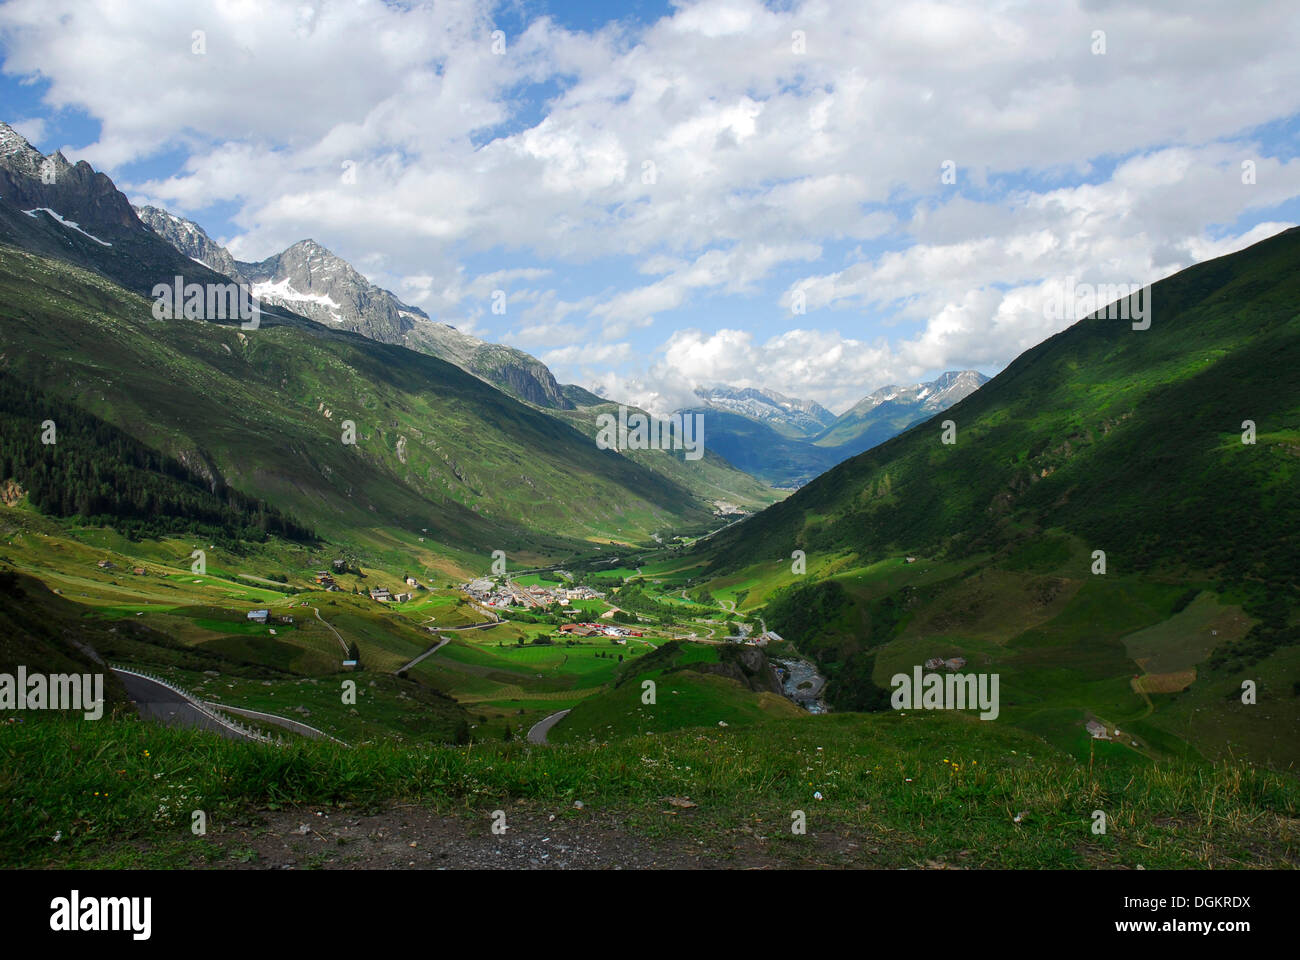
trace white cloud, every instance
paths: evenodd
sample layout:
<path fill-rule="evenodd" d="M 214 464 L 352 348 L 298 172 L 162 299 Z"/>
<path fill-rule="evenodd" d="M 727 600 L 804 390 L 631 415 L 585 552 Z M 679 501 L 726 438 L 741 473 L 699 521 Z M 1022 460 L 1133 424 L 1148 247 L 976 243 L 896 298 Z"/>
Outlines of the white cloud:
<path fill-rule="evenodd" d="M 98 142 L 68 154 L 109 169 L 178 147 L 188 158 L 177 173 L 128 185 L 131 194 L 183 213 L 222 203 L 236 205 L 231 250 L 256 260 L 312 236 L 422 307 L 469 328 L 481 321 L 492 289 L 508 290 L 511 341 L 545 349 L 558 365 L 669 401 L 698 377 L 738 378 L 842 407 L 889 379 L 907 379 L 950 366 L 1000 365 L 1054 330 L 1040 310 L 1045 284 L 1063 276 L 1145 282 L 1260 236 L 1251 218 L 1300 193 L 1300 166 L 1271 159 L 1264 145 L 1233 140 L 1300 111 L 1300 16 L 1288 1 L 1146 3 L 809 0 L 769 7 L 755 0 L 684 0 L 658 23 L 576 32 L 540 17 L 494 56 L 492 0 L 397 5 L 374 0 L 269 2 L 138 0 L 12 0 L 0 7 L 6 74 L 46 79 L 50 108 L 77 107 L 103 122 Z M 744 297 L 773 310 L 772 277 L 802 262 L 808 310 L 787 333 L 764 338 L 708 324 L 707 308 L 719 298 Z M 555 275 L 614 257 L 636 266 L 566 287 Z M 653 337 L 664 349 L 650 364 L 624 342 Z M 511 268 L 472 272 L 464 263 L 506 253 Z M 962 195 L 939 182 L 945 160 L 955 164 Z M 1257 161 L 1257 184 L 1240 183 L 1240 160 Z M 1091 53 L 1095 29 L 1106 30 L 1107 54 Z M 206 54 L 193 54 L 193 30 L 205 30 Z M 874 251 L 845 261 L 839 252 L 856 244 Z M 538 101 L 520 102 L 522 87 L 544 90 Z M 803 31 L 806 52 L 792 48 L 793 31 Z"/>

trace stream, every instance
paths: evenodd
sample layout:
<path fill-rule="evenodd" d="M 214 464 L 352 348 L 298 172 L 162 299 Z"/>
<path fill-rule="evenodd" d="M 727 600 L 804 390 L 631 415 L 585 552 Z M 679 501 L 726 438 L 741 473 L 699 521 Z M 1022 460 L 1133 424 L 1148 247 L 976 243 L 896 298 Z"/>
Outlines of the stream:
<path fill-rule="evenodd" d="M 801 659 L 772 660 L 785 696 L 814 714 L 829 713 L 829 709 L 821 696 L 826 680 L 817 670 L 816 665 L 809 661 Z"/>

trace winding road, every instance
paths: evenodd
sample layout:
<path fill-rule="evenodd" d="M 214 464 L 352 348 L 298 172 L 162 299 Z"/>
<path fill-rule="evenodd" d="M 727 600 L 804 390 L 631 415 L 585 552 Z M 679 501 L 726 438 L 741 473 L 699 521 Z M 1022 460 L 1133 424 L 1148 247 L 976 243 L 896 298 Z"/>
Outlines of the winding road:
<path fill-rule="evenodd" d="M 229 712 L 252 719 L 262 720 L 284 728 L 313 739 L 328 739 L 345 746 L 349 745 L 318 729 L 299 721 L 246 708 L 234 707 L 212 701 L 205 701 L 206 705 L 215 709 Z"/>
<path fill-rule="evenodd" d="M 548 745 L 547 735 L 551 728 L 570 712 L 569 708 L 550 715 L 532 726 L 528 731 L 527 738 L 530 743 L 541 745 Z"/>
<path fill-rule="evenodd" d="M 438 643 L 398 669 L 395 673 L 400 673 L 414 667 L 428 657 L 435 653 L 449 642 L 450 638 L 443 637 Z"/>
<path fill-rule="evenodd" d="M 157 720 L 167 725 L 202 729 L 235 740 L 249 740 L 253 739 L 168 686 L 138 674 L 118 668 L 111 668 L 137 707 L 139 714 L 144 718 Z"/>

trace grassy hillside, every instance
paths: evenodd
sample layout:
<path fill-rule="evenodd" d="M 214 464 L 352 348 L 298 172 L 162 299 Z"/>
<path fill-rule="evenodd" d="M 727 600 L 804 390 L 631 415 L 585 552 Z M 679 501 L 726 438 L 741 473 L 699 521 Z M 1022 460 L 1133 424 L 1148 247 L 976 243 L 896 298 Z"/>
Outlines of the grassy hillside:
<path fill-rule="evenodd" d="M 691 727 L 738 726 L 767 719 L 808 717 L 802 709 L 778 694 L 765 692 L 755 693 L 734 678 L 704 672 L 698 667 L 720 664 L 720 655 L 728 649 L 704 644 L 671 642 L 646 656 L 622 665 L 615 683 L 605 692 L 581 702 L 549 732 L 548 741 L 563 743 L 607 743 L 633 737 Z M 655 683 L 654 703 L 647 703 L 647 680 Z"/>
<path fill-rule="evenodd" d="M 741 607 L 817 658 L 830 677 L 826 695 L 838 709 L 880 709 L 891 676 L 933 658 L 964 657 L 970 670 L 1000 674 L 1003 722 L 1014 724 L 1079 757 L 1099 748 L 1156 757 L 1245 755 L 1283 768 L 1300 762 L 1300 749 L 1286 732 L 1300 724 L 1300 587 L 1300 503 L 1294 495 L 1300 468 L 1300 321 L 1300 230 L 1292 230 L 1229 257 L 1202 264 L 1154 285 L 1151 329 L 1135 332 L 1128 321 L 1091 316 L 1021 356 L 996 378 L 941 416 L 829 471 L 782 502 L 698 545 L 693 572 L 718 597 L 738 597 Z M 1090 719 L 1125 731 L 1098 745 L 1083 730 Z M 957 442 L 943 444 L 940 420 L 954 421 Z M 808 573 L 793 573 L 790 556 L 804 550 Z M 1256 443 L 1242 443 L 1243 420 L 1255 423 Z M 1258 703 L 1242 703 L 1243 682 L 1255 684 Z"/>
<path fill-rule="evenodd" d="M 1087 318 L 1016 359 L 1003 373 L 944 414 L 957 425 L 956 444 L 944 444 L 936 422 L 914 429 L 829 471 L 794 496 L 715 539 L 709 549 L 715 571 L 738 567 L 753 555 L 787 554 L 795 548 L 879 556 L 892 549 L 967 553 L 1007 544 L 1041 527 L 1064 527 L 1107 553 L 1111 569 L 1132 571 L 1160 566 L 1209 570 L 1238 579 L 1251 577 L 1292 593 L 1300 557 L 1300 502 L 1293 496 L 1300 459 L 1300 274 L 1299 228 L 1276 236 L 1245 251 L 1191 268 L 1154 286 L 1154 318 L 1149 330 L 1135 332 L 1124 319 Z M 1243 420 L 1257 423 L 1257 444 L 1241 443 Z"/>
<path fill-rule="evenodd" d="M 0 247 L 0 335 L 8 376 L 64 403 L 74 404 L 184 465 L 216 488 L 227 484 L 299 518 L 329 538 L 380 527 L 415 534 L 485 557 L 493 549 L 526 554 L 572 552 L 580 541 L 644 540 L 652 532 L 707 521 L 713 510 L 682 487 L 614 453 L 597 449 L 593 440 L 438 359 L 305 322 L 268 322 L 255 332 L 211 323 L 153 320 L 149 303 L 98 277 L 63 263 Z M 344 443 L 344 420 L 355 423 L 355 446 Z M 64 429 L 59 444 L 88 442 Z M 32 409 L 32 431 L 48 417 Z M 581 499 L 570 496 L 576 484 L 585 491 Z"/>

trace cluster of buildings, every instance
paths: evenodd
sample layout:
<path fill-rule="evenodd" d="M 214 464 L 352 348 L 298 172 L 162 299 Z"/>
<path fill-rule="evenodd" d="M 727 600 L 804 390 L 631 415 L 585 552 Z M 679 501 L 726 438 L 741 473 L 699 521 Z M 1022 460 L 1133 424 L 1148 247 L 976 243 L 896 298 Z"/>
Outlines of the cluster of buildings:
<path fill-rule="evenodd" d="M 317 571 L 314 576 L 314 582 L 329 591 L 339 592 L 341 588 L 339 588 L 332 575 L 327 571 Z"/>
<path fill-rule="evenodd" d="M 565 607 L 575 600 L 600 599 L 604 595 L 585 586 L 566 587 L 562 586 L 549 587 L 538 585 L 526 587 L 516 585 L 508 581 L 500 585 L 490 578 L 480 578 L 463 585 L 464 591 L 477 601 L 488 607 L 527 607 L 548 606 L 557 603 Z"/>
<path fill-rule="evenodd" d="M 391 593 L 387 587 L 378 586 L 369 590 L 369 599 L 383 603 L 404 603 L 413 599 L 414 592 L 407 592 Z M 413 577 L 406 577 L 405 584 L 413 590 L 423 590 L 427 589 Z"/>
<path fill-rule="evenodd" d="M 968 661 L 963 657 L 955 657 L 947 659 L 936 657 L 927 660 L 924 665 L 926 669 L 936 670 L 941 669 L 946 669 L 950 671 L 955 671 L 964 667 Z"/>
<path fill-rule="evenodd" d="M 589 623 L 569 623 L 559 626 L 560 634 L 582 637 L 604 636 L 616 639 L 620 643 L 626 643 L 626 637 L 643 637 L 643 632 L 618 626 Z"/>
<path fill-rule="evenodd" d="M 246 619 L 250 622 L 264 624 L 269 622 L 270 618 L 270 614 L 269 610 L 264 609 L 248 611 Z M 286 624 L 291 624 L 295 621 L 292 615 L 282 615 L 275 618 L 279 623 Z"/>

